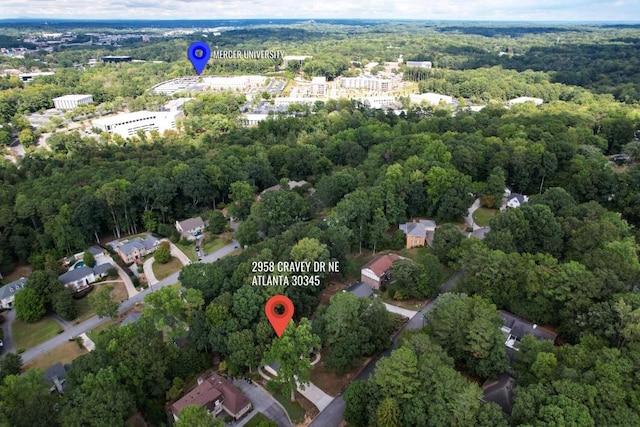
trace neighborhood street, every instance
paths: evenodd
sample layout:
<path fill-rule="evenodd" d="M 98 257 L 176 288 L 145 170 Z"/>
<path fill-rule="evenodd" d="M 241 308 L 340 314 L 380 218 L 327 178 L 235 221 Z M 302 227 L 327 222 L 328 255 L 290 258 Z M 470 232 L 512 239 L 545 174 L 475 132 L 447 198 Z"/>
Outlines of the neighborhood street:
<path fill-rule="evenodd" d="M 397 348 L 399 339 L 405 330 L 413 330 L 422 328 L 424 324 L 423 318 L 426 313 L 431 310 L 434 301 L 436 297 L 434 297 L 414 315 L 401 330 L 401 331 L 394 336 L 391 347 L 381 354 L 371 360 L 354 380 L 367 380 L 374 371 L 376 363 L 380 358 L 390 356 L 391 352 Z M 345 402 L 341 394 L 333 400 L 329 406 L 318 415 L 308 427 L 339 427 L 343 421 L 345 406 Z M 461 276 L 461 272 L 456 272 L 453 276 L 440 287 L 439 294 L 451 291 Z"/>
<path fill-rule="evenodd" d="M 22 353 L 23 364 L 50 351 L 56 347 L 81 334 L 89 331 L 108 320 L 108 318 L 99 318 L 95 316 L 78 325 L 75 325 L 62 333 L 39 345 Z M 124 301 L 119 308 L 118 312 L 122 313 L 132 308 L 135 304 L 143 301 L 146 294 L 160 288 L 177 282 L 179 273 L 177 272 L 130 298 Z M 201 261 L 209 263 L 225 256 L 234 251 L 238 243 L 234 241 L 223 247 L 206 257 Z"/>

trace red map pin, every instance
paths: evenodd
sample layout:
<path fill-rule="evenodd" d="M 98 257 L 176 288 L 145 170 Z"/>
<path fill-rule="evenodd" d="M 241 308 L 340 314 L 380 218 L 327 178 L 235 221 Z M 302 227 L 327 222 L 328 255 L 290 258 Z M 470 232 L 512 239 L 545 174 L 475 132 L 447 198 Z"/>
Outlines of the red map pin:
<path fill-rule="evenodd" d="M 275 295 L 266 302 L 265 309 L 265 313 L 268 319 L 275 331 L 278 337 L 280 338 L 285 330 L 294 313 L 294 306 L 291 300 L 287 297 L 283 295 Z"/>

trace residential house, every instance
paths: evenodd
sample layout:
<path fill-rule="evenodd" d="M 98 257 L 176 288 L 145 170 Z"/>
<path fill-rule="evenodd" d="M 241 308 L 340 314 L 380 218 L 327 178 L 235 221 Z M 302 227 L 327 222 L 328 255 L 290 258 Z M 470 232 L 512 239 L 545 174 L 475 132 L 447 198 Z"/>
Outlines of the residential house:
<path fill-rule="evenodd" d="M 373 289 L 379 289 L 382 284 L 388 282 L 390 279 L 390 270 L 393 263 L 401 258 L 403 258 L 395 254 L 386 254 L 378 256 L 365 265 L 361 270 L 361 281 Z"/>
<path fill-rule="evenodd" d="M 197 217 L 193 218 L 190 218 L 180 222 L 176 221 L 176 230 L 180 233 L 182 237 L 192 241 L 196 239 L 196 235 L 203 232 L 205 228 L 205 224 L 201 217 Z"/>
<path fill-rule="evenodd" d="M 15 295 L 17 293 L 25 286 L 27 279 L 23 277 L 15 281 L 9 283 L 5 285 L 0 288 L 0 308 L 9 309 L 13 307 Z"/>
<path fill-rule="evenodd" d="M 305 186 L 309 184 L 308 182 L 303 180 L 299 181 L 290 180 L 287 184 L 289 189 L 291 190 L 295 188 L 300 188 Z M 273 186 L 269 187 L 263 190 L 257 197 L 258 202 L 264 194 L 271 191 L 277 191 L 282 190 L 281 184 L 278 184 Z M 316 191 L 311 185 L 308 191 L 311 195 Z"/>
<path fill-rule="evenodd" d="M 107 276 L 108 272 L 114 266 L 108 263 L 97 265 L 93 268 L 88 267 L 84 265 L 70 270 L 58 277 L 59 281 L 62 282 L 65 287 L 71 288 L 77 291 L 84 289 L 90 284 L 94 282 L 99 278 Z"/>
<path fill-rule="evenodd" d="M 500 310 L 500 316 L 502 317 L 504 324 L 501 328 L 501 330 L 505 336 L 505 344 L 509 358 L 512 360 L 516 355 L 518 343 L 524 336 L 531 335 L 540 340 L 550 340 L 555 343 L 557 336 L 557 334 L 506 311 Z"/>
<path fill-rule="evenodd" d="M 54 392 L 63 393 L 65 384 L 66 373 L 70 369 L 71 365 L 64 365 L 59 362 L 45 370 L 44 375 L 46 379 L 51 385 L 50 392 Z"/>
<path fill-rule="evenodd" d="M 511 194 L 507 197 L 506 206 L 510 208 L 518 208 L 523 204 L 527 202 L 528 202 L 528 196 L 517 193 L 509 193 Z"/>
<path fill-rule="evenodd" d="M 431 220 L 421 220 L 399 225 L 399 229 L 406 235 L 406 249 L 425 246 L 425 243 L 432 243 L 436 227 L 436 222 Z"/>
<path fill-rule="evenodd" d="M 160 246 L 160 241 L 156 238 L 148 234 L 145 239 L 138 237 L 134 239 L 121 242 L 111 242 L 110 245 L 112 247 L 125 263 L 129 263 L 141 261 L 143 257 L 154 252 Z"/>
<path fill-rule="evenodd" d="M 499 405 L 505 414 L 511 415 L 512 411 L 514 396 L 515 379 L 505 373 L 500 373 L 496 379 L 488 378 L 482 386 L 483 394 L 482 402 L 493 402 Z"/>
<path fill-rule="evenodd" d="M 171 407 L 171 412 L 175 420 L 178 421 L 180 411 L 187 406 L 192 405 L 204 406 L 212 416 L 216 416 L 223 411 L 236 420 L 237 420 L 251 410 L 252 404 L 250 400 L 237 388 L 228 380 L 216 374 L 212 374 L 209 378 L 205 379 L 201 378 L 198 379 L 198 385 L 192 390 L 177 401 Z"/>

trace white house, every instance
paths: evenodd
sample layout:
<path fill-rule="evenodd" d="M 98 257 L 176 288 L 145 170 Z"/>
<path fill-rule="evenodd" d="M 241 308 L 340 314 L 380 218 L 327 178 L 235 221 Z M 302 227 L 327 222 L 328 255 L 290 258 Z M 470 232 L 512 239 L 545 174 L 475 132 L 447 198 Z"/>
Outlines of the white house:
<path fill-rule="evenodd" d="M 506 206 L 510 208 L 517 208 L 528 201 L 528 196 L 517 193 L 510 193 L 510 194 L 507 198 Z"/>
<path fill-rule="evenodd" d="M 0 308 L 9 309 L 13 307 L 15 296 L 20 290 L 24 288 L 27 280 L 25 277 L 19 279 L 1 287 L 0 290 Z"/>
<path fill-rule="evenodd" d="M 97 265 L 93 268 L 83 266 L 71 269 L 58 277 L 59 281 L 62 282 L 65 287 L 68 287 L 78 291 L 86 287 L 97 280 L 97 278 L 107 276 L 107 271 L 114 267 L 108 263 Z"/>

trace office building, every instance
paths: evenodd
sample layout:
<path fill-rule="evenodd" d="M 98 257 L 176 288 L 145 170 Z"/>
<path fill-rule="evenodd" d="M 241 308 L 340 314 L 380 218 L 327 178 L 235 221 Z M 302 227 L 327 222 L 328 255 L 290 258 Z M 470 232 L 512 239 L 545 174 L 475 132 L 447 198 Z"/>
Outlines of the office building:
<path fill-rule="evenodd" d="M 379 78 L 371 75 L 366 74 L 356 77 L 343 77 L 340 79 L 340 83 L 343 88 L 358 89 L 380 92 L 387 92 L 395 88 L 396 86 L 392 80 Z"/>
<path fill-rule="evenodd" d="M 234 76 L 230 77 L 226 76 L 204 77 L 202 83 L 211 89 L 218 90 L 243 90 L 255 86 L 264 85 L 266 81 L 266 76 L 253 76 L 249 75 L 247 76 Z"/>
<path fill-rule="evenodd" d="M 139 111 L 130 113 L 123 113 L 110 117 L 93 120 L 93 126 L 109 133 L 118 134 L 124 138 L 135 136 L 139 130 L 146 132 L 155 130 L 161 133 L 167 130 L 171 130 L 176 128 L 176 119 L 182 116 L 182 111 L 162 112 Z"/>
<path fill-rule="evenodd" d="M 419 105 L 423 103 L 435 106 L 436 105 L 440 105 L 440 103 L 449 104 L 453 103 L 453 97 L 445 95 L 434 93 L 424 93 L 420 94 L 410 94 L 410 103 Z"/>
<path fill-rule="evenodd" d="M 287 107 L 293 104 L 301 104 L 314 105 L 318 101 L 325 101 L 322 99 L 317 98 L 301 97 L 300 98 L 294 97 L 279 97 L 274 99 L 274 105 L 277 107 Z"/>
<path fill-rule="evenodd" d="M 132 62 L 132 57 L 130 56 L 105 56 L 103 57 L 102 58 L 103 62 L 108 63 Z"/>
<path fill-rule="evenodd" d="M 421 68 L 425 68 L 429 69 L 432 68 L 432 62 L 428 61 L 406 61 L 406 66 L 409 67 Z"/>
<path fill-rule="evenodd" d="M 47 76 L 54 75 L 54 72 L 34 72 L 30 73 L 23 73 L 19 74 L 19 77 L 21 81 L 27 83 L 32 81 L 36 77 L 43 76 Z"/>
<path fill-rule="evenodd" d="M 59 97 L 53 99 L 54 107 L 59 110 L 72 110 L 80 105 L 85 104 L 89 104 L 93 103 L 93 99 L 92 95 L 84 94 L 79 94 L 75 95 L 67 95 Z"/>
<path fill-rule="evenodd" d="M 311 83 L 311 88 L 310 95 L 314 95 L 323 96 L 326 94 L 327 88 L 327 82 L 326 77 L 322 76 L 320 77 L 313 77 Z"/>

